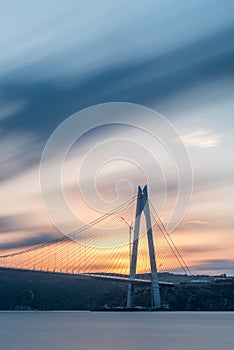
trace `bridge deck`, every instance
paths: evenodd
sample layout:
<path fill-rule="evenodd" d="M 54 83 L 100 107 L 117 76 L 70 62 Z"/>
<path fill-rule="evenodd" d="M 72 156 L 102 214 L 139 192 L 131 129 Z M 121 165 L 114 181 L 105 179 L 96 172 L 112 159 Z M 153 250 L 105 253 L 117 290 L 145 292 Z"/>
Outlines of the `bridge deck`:
<path fill-rule="evenodd" d="M 35 270 L 37 269 L 30 270 L 26 269 L 8 268 L 11 270 L 27 271 L 36 272 L 40 272 L 52 274 L 63 275 L 70 275 L 80 277 L 96 279 L 103 280 L 107 280 L 112 281 L 129 283 L 131 282 L 135 284 L 146 284 L 150 285 L 151 281 L 150 279 L 132 278 L 122 276 L 108 275 L 100 274 L 96 273 L 86 273 L 80 274 L 65 272 L 55 272 L 43 270 Z M 176 285 L 172 282 L 163 281 L 159 281 L 159 285 L 166 286 L 173 286 Z"/>
<path fill-rule="evenodd" d="M 116 276 L 97 274 L 92 274 L 86 273 L 88 274 L 80 274 L 77 276 L 91 277 L 89 278 L 102 279 L 109 280 L 118 282 L 124 282 L 128 283 L 131 282 L 135 284 L 150 284 L 151 282 L 151 280 L 147 279 L 133 278 L 135 279 L 121 276 Z M 174 286 L 174 283 L 172 282 L 159 281 L 159 285 L 170 286 Z"/>

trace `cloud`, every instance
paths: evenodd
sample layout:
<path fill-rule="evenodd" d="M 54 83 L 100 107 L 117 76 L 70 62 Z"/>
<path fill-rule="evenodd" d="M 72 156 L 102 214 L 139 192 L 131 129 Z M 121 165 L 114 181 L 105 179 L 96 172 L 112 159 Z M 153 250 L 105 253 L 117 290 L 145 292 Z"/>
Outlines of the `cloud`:
<path fill-rule="evenodd" d="M 211 222 L 199 220 L 189 220 L 187 223 L 191 225 L 209 225 L 210 223 Z"/>
<path fill-rule="evenodd" d="M 216 252 L 220 252 L 221 249 L 223 251 L 225 248 L 218 247 L 214 244 L 204 244 L 202 245 L 194 244 L 190 246 L 186 246 L 182 248 L 183 253 L 192 255 L 198 253 L 203 253 Z"/>
<path fill-rule="evenodd" d="M 30 216 L 26 213 L 22 214 L 14 214 L 10 215 L 0 216 L 0 237 L 1 241 L 0 245 L 2 250 L 19 248 L 31 246 L 48 242 L 54 239 L 57 239 L 60 235 L 56 228 L 51 225 L 47 225 L 36 222 L 35 223 L 35 219 L 28 217 Z"/>
<path fill-rule="evenodd" d="M 213 147 L 217 146 L 220 142 L 222 136 L 210 130 L 195 130 L 197 131 L 192 131 L 185 134 L 181 136 L 182 139 L 185 144 L 190 147 L 207 148 Z"/>
<path fill-rule="evenodd" d="M 180 93 L 193 88 L 198 85 L 205 84 L 221 78 L 231 79 L 234 75 L 234 68 L 232 40 L 234 33 L 234 26 L 229 26 L 216 33 L 210 34 L 196 41 L 189 42 L 185 45 L 172 48 L 165 52 L 155 52 L 150 54 L 142 59 L 138 59 L 133 55 L 126 56 L 124 60 L 116 61 L 111 67 L 103 60 L 101 65 L 95 66 L 85 75 L 78 67 L 74 67 L 72 75 L 64 75 L 60 82 L 50 76 L 39 82 L 40 75 L 37 67 L 27 66 L 3 80 L 5 99 L 12 100 L 28 99 L 28 108 L 16 116 L 0 121 L 0 127 L 7 131 L 14 129 L 27 130 L 35 132 L 45 139 L 54 128 L 67 117 L 81 109 L 94 104 L 115 101 L 126 101 L 150 105 L 156 104 Z M 51 70 L 48 60 L 43 68 L 45 73 Z M 67 59 L 63 55 L 61 65 L 66 66 Z M 200 142 L 205 146 L 204 136 L 211 138 L 211 135 L 200 135 L 204 139 Z M 25 79 L 25 75 L 32 77 L 30 82 Z M 214 140 L 208 139 L 213 144 Z M 153 46 L 153 37 L 151 43 Z"/>
<path fill-rule="evenodd" d="M 3 119 L 17 114 L 23 110 L 26 104 L 26 102 L 20 101 L 15 101 L 13 102 L 0 102 L 0 119 Z"/>
<path fill-rule="evenodd" d="M 216 273 L 228 271 L 231 273 L 234 273 L 234 259 L 211 259 L 209 260 L 202 260 L 198 262 L 200 263 L 196 265 L 196 269 L 197 268 L 201 271 L 209 271 L 218 272 Z"/>
<path fill-rule="evenodd" d="M 0 182 L 9 180 L 14 177 L 18 177 L 20 173 L 24 172 L 34 165 L 38 164 L 41 156 L 41 153 L 43 149 L 43 145 L 33 133 L 27 132 L 12 132 L 4 133 L 0 131 L 0 150 L 1 148 L 0 161 L 1 172 L 0 175 Z"/>
<path fill-rule="evenodd" d="M 50 242 L 52 240 L 57 238 L 54 234 L 54 232 L 50 232 L 38 231 L 37 234 L 33 233 L 29 236 L 16 239 L 5 242 L 1 242 L 1 250 L 7 250 L 25 248 Z"/>

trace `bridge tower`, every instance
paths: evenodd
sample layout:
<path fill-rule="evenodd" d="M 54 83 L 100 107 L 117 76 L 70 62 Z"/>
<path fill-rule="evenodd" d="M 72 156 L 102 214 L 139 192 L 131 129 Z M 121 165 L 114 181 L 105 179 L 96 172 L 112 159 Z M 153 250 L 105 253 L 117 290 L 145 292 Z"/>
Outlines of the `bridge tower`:
<path fill-rule="evenodd" d="M 142 214 L 143 212 L 145 216 L 147 233 L 148 243 L 150 261 L 151 275 L 151 283 L 152 303 L 153 308 L 157 309 L 161 307 L 161 302 L 158 279 L 156 260 L 151 222 L 150 211 L 149 207 L 147 185 L 142 189 L 139 185 L 138 190 L 138 195 L 137 199 L 136 212 L 134 232 L 134 237 L 132 250 L 130 270 L 130 281 L 128 288 L 127 303 L 127 308 L 133 308 L 133 300 L 134 286 L 131 280 L 136 278 L 136 272 L 138 249 L 140 223 Z"/>

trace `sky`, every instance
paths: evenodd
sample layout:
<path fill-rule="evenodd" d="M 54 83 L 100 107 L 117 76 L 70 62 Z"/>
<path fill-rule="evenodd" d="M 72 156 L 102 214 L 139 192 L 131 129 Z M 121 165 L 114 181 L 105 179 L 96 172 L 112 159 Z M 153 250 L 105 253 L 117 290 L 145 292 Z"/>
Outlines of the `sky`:
<path fill-rule="evenodd" d="M 60 233 L 52 223 L 44 208 L 40 193 L 39 170 L 42 153 L 48 139 L 55 129 L 71 115 L 92 105 L 110 102 L 125 102 L 139 104 L 155 110 L 172 123 L 180 135 L 189 152 L 194 174 L 193 195 L 184 219 L 171 235 L 194 273 L 234 274 L 234 231 L 233 207 L 234 185 L 233 139 L 234 120 L 233 116 L 234 100 L 234 2 L 213 0 L 197 1 L 174 0 L 137 2 L 133 1 L 55 1 L 26 1 L 15 1 L 11 0 L 0 4 L 0 150 L 0 249 L 4 251 L 11 249 L 20 249 L 56 238 Z M 136 184 L 143 179 L 131 164 L 122 159 L 101 167 L 97 178 L 102 196 L 108 201 L 116 197 L 115 184 L 128 174 L 128 181 L 133 183 L 133 193 L 137 190 Z M 117 137 L 131 137 L 147 145 L 149 141 L 146 135 L 125 127 L 106 126 L 93 131 L 84 136 L 73 155 L 73 161 L 79 168 L 82 155 L 86 155 L 95 144 Z M 87 220 L 90 213 L 72 189 L 74 185 L 68 162 L 66 190 L 71 201 Z M 168 170 L 169 185 L 167 189 L 168 203 L 174 198 L 174 173 Z M 157 179 L 158 170 L 145 161 L 142 165 L 149 177 Z M 151 185 L 152 198 L 162 198 L 161 182 Z M 145 126 L 150 128 L 153 121 L 145 118 Z M 168 212 L 161 216 L 167 221 Z M 108 122 L 114 122 L 111 114 Z M 186 181 L 180 185 L 186 188 Z M 100 150 L 97 157 L 104 152 Z"/>

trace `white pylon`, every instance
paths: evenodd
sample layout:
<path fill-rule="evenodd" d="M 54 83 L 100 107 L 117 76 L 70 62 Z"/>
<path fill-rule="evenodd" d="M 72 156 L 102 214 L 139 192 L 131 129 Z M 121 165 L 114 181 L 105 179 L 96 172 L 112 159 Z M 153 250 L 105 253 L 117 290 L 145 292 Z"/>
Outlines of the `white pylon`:
<path fill-rule="evenodd" d="M 136 271 L 138 250 L 139 236 L 140 223 L 142 212 L 144 212 L 146 221 L 147 235 L 149 252 L 151 273 L 152 297 L 153 304 L 152 306 L 157 309 L 161 307 L 161 300 L 159 288 L 158 279 L 156 260 L 153 238 L 151 222 L 150 211 L 149 207 L 147 186 L 145 186 L 143 190 L 139 185 L 138 188 L 138 193 L 136 209 L 136 215 L 135 222 L 133 243 L 131 263 L 130 270 L 130 280 L 136 278 Z M 127 303 L 127 308 L 133 308 L 133 295 L 134 289 L 131 281 L 128 288 Z"/>

